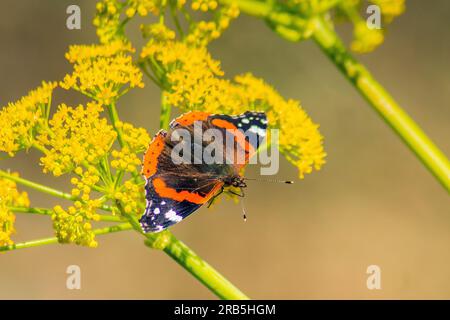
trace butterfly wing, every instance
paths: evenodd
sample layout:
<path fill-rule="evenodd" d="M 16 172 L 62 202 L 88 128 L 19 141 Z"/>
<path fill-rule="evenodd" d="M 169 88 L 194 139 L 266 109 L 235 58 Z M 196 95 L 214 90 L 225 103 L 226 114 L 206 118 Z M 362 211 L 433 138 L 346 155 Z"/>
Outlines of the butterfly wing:
<path fill-rule="evenodd" d="M 172 130 L 168 133 L 162 130 L 153 139 L 144 157 L 144 163 L 142 172 L 146 179 L 146 199 L 147 203 L 145 211 L 140 220 L 141 225 L 144 232 L 159 232 L 176 223 L 184 219 L 213 197 L 222 188 L 223 184 L 220 178 L 222 174 L 220 170 L 213 166 L 209 166 L 201 163 L 197 164 L 193 162 L 176 164 L 171 158 L 173 149 L 175 145 L 171 140 L 170 135 Z"/>
<path fill-rule="evenodd" d="M 222 178 L 235 173 L 247 163 L 249 158 L 254 154 L 266 135 L 267 120 L 265 114 L 261 112 L 247 112 L 239 116 L 218 115 L 195 111 L 186 113 L 170 122 L 170 132 L 161 131 L 154 137 L 144 157 L 144 164 L 142 172 L 146 179 L 146 198 L 147 202 L 146 209 L 140 220 L 144 232 L 159 232 L 189 216 L 221 190 L 224 185 Z M 225 163 L 211 164 L 207 165 L 201 161 L 196 163 L 195 155 L 192 151 L 190 163 L 173 163 L 172 154 L 175 145 L 171 138 L 173 131 L 180 128 L 185 128 L 192 134 L 195 121 L 200 121 L 203 130 L 211 128 L 218 129 L 223 133 L 232 132 L 238 145 L 245 150 L 245 163 L 235 166 Z M 204 141 L 198 147 L 194 139 L 190 144 L 193 151 L 196 147 L 205 148 Z M 231 156 L 224 152 L 223 158 Z M 217 150 L 224 149 L 222 143 Z"/>
<path fill-rule="evenodd" d="M 191 202 L 194 199 L 174 199 L 173 195 L 168 196 L 161 195 L 154 186 L 155 180 L 149 178 L 145 187 L 147 203 L 146 209 L 140 220 L 141 226 L 144 232 L 158 232 L 163 230 L 174 224 L 179 222 L 187 217 L 199 208 L 213 196 L 222 187 L 222 183 L 213 183 L 204 186 L 203 190 L 206 192 L 204 200 Z M 183 192 L 182 190 L 179 194 Z"/>
<path fill-rule="evenodd" d="M 242 114 L 234 116 L 230 115 L 211 115 L 210 118 L 212 124 L 218 127 L 223 128 L 234 135 L 237 142 L 237 145 L 234 152 L 240 148 L 245 152 L 245 163 L 237 163 L 236 167 L 240 169 L 246 165 L 251 157 L 256 154 L 257 150 L 261 145 L 266 135 L 268 122 L 265 112 L 248 111 Z"/>

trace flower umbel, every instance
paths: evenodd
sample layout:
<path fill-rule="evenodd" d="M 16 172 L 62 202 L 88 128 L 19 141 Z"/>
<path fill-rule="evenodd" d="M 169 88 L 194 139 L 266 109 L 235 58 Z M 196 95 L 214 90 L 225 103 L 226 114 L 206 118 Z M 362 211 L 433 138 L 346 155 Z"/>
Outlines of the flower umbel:
<path fill-rule="evenodd" d="M 46 122 L 48 118 L 52 93 L 56 86 L 56 82 L 43 82 L 42 85 L 25 96 L 15 103 L 11 103 L 4 107 L 0 111 L 0 150 L 7 153 L 12 157 L 18 150 L 29 148 L 33 145 L 35 134 L 46 126 Z"/>
<path fill-rule="evenodd" d="M 79 46 L 71 46 L 66 56 L 70 63 L 74 63 L 74 72 L 70 75 L 66 75 L 64 79 L 61 83 L 61 87 L 67 89 L 72 88 L 105 105 L 109 105 L 113 103 L 131 88 L 138 87 L 142 88 L 144 84 L 142 81 L 142 74 L 138 67 L 133 64 L 132 57 L 126 52 L 134 52 L 131 46 L 120 41 L 116 41 L 105 45 Z"/>
<path fill-rule="evenodd" d="M 0 177 L 0 246 L 10 245 L 14 242 L 11 240 L 11 236 L 15 231 L 14 227 L 15 217 L 14 213 L 9 209 L 12 207 L 29 207 L 29 201 L 28 196 L 26 192 L 20 192 L 17 190 L 16 183 L 10 180 Z M 13 176 L 18 176 L 18 174 L 14 172 Z"/>
<path fill-rule="evenodd" d="M 45 155 L 41 158 L 41 162 L 44 168 L 44 172 L 51 172 L 56 176 L 66 173 L 73 170 L 79 165 L 87 163 L 90 164 L 97 164 L 101 158 L 105 156 L 111 147 L 117 135 L 112 126 L 108 124 L 106 118 L 100 118 L 100 114 L 103 109 L 99 104 L 92 102 L 85 107 L 79 106 L 75 108 L 62 104 L 49 122 L 49 131 L 44 132 L 37 138 L 41 144 L 50 147 Z"/>

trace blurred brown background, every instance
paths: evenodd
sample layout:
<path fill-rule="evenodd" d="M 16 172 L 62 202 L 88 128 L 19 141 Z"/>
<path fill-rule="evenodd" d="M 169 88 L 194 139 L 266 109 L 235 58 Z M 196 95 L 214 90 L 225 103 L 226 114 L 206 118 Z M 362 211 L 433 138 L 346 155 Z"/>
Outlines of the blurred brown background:
<path fill-rule="evenodd" d="M 186 221 L 173 228 L 174 233 L 252 298 L 314 299 L 319 298 L 450 298 L 450 204 L 448 195 L 398 138 L 358 94 L 311 41 L 296 44 L 286 42 L 270 31 L 261 21 L 242 15 L 211 48 L 214 57 L 220 59 L 227 76 L 250 71 L 272 84 L 286 97 L 299 99 L 314 121 L 320 124 L 324 136 L 328 162 L 320 172 L 315 172 L 292 186 L 252 182 L 247 191 L 246 203 L 249 219 L 243 224 L 240 206 L 224 200 L 211 211 L 202 209 Z M 139 235 L 131 232 L 98 237 L 99 248 L 91 249 L 69 245 L 54 245 L 0 254 L 0 298 L 55 298 L 68 299 L 91 298 L 161 299 L 172 298 L 215 298 L 210 292 L 163 253 L 149 250 Z M 450 2 L 445 0 L 427 1 L 407 1 L 407 12 L 391 25 L 385 43 L 373 53 L 359 57 L 446 154 L 450 155 L 450 38 L 449 34 Z M 82 11 L 82 30 L 68 31 L 65 26 L 66 8 L 72 1 L 3 1 L 0 16 L 0 105 L 16 100 L 40 84 L 40 80 L 60 80 L 71 67 L 63 58 L 68 44 L 96 43 L 95 30 L 91 25 L 95 1 L 78 1 Z M 158 127 L 159 91 L 148 81 L 145 89 L 133 91 L 121 100 L 119 112 L 124 119 L 146 128 L 153 134 Z M 20 171 L 25 177 L 68 190 L 67 179 L 41 175 L 36 152 L 0 162 L 1 167 Z M 16 242 L 52 235 L 50 218 L 21 215 L 17 220 Z M 82 289 L 70 291 L 65 286 L 67 265 L 78 264 L 82 271 Z M 370 291 L 366 287 L 366 267 L 372 264 L 380 265 L 382 272 L 382 289 Z M 57 200 L 30 191 L 31 202 L 36 206 L 52 206 Z M 282 159 L 279 178 L 295 178 L 298 171 Z M 58 90 L 57 97 L 73 105 L 80 96 Z M 350 29 L 343 27 L 341 31 L 348 37 Z"/>

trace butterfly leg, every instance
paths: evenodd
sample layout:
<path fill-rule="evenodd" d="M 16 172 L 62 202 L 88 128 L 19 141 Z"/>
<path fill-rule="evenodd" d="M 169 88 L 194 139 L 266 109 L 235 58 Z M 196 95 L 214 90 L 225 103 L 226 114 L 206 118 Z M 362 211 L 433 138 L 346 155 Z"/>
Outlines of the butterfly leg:
<path fill-rule="evenodd" d="M 228 193 L 229 191 L 229 193 L 243 198 L 245 196 L 243 188 L 240 188 L 241 193 L 237 193 L 231 190 L 227 190 Z"/>
<path fill-rule="evenodd" d="M 219 192 L 215 195 L 208 201 L 208 205 L 207 208 L 209 208 L 213 203 L 218 196 L 224 192 L 224 187 L 222 187 Z"/>

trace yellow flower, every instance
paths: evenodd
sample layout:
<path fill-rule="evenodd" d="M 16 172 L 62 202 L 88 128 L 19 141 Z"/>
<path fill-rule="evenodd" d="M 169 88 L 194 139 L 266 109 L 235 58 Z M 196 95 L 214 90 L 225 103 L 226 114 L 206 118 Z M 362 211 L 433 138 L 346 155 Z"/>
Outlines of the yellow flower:
<path fill-rule="evenodd" d="M 363 53 L 367 53 L 372 51 L 380 45 L 381 45 L 384 40 L 383 30 L 379 29 L 369 29 L 367 26 L 365 21 L 359 21 L 354 27 L 353 40 L 351 44 L 351 48 L 354 52 Z"/>
<path fill-rule="evenodd" d="M 144 84 L 142 81 L 142 74 L 138 67 L 133 64 L 132 57 L 125 53 L 134 51 L 130 45 L 119 41 L 115 41 L 106 45 L 76 46 L 71 46 L 66 56 L 70 63 L 74 63 L 74 70 L 71 75 L 67 75 L 59 85 L 63 88 L 68 89 L 72 88 L 94 99 L 102 104 L 107 105 L 114 103 L 116 99 L 125 93 L 131 88 L 138 87 L 142 88 Z"/>
<path fill-rule="evenodd" d="M 119 190 L 112 195 L 114 199 L 120 201 L 123 205 L 124 211 L 128 214 L 132 214 L 137 216 L 141 215 L 145 205 L 145 194 L 144 189 L 142 185 L 138 185 L 136 181 L 134 180 L 129 180 L 124 183 Z"/>
<path fill-rule="evenodd" d="M 121 126 L 124 141 L 129 148 L 135 153 L 140 153 L 144 152 L 147 148 L 150 141 L 150 137 L 147 131 L 143 128 L 135 128 L 132 124 L 128 123 L 122 123 Z"/>
<path fill-rule="evenodd" d="M 268 118 L 270 128 L 276 128 L 280 130 L 279 143 L 280 150 L 286 157 L 286 158 L 298 168 L 300 178 L 303 178 L 305 173 L 310 173 L 314 169 L 319 170 L 325 162 L 326 153 L 323 148 L 323 137 L 318 130 L 319 126 L 313 122 L 302 108 L 299 102 L 291 99 L 286 100 L 274 89 L 261 79 L 256 78 L 250 74 L 235 77 L 235 82 L 240 85 L 244 92 L 242 93 L 244 105 L 252 106 L 256 110 L 261 110 L 266 111 Z"/>
<path fill-rule="evenodd" d="M 108 43 L 115 40 L 120 39 L 124 39 L 124 35 L 122 30 L 120 28 L 120 19 L 121 9 L 123 5 L 119 1 L 115 0 L 103 0 L 102 2 L 98 2 L 96 6 L 97 13 L 93 21 L 93 23 L 96 28 L 96 33 L 99 38 L 101 43 Z"/>
<path fill-rule="evenodd" d="M 80 245 L 91 247 L 97 247 L 97 243 L 95 239 L 95 235 L 92 230 L 92 226 L 90 221 L 99 221 L 99 215 L 95 212 L 103 203 L 99 200 L 88 200 L 84 203 L 76 202 L 65 211 L 61 206 L 54 206 L 52 217 L 54 229 L 59 242 L 62 243 L 74 243 Z"/>
<path fill-rule="evenodd" d="M 74 172 L 79 178 L 72 177 L 71 182 L 74 186 L 71 192 L 73 196 L 75 196 L 85 200 L 89 199 L 92 189 L 100 180 L 100 174 L 98 170 L 97 170 L 95 166 L 90 165 L 85 171 L 81 167 L 77 167 Z"/>
<path fill-rule="evenodd" d="M 204 12 L 211 10 L 215 10 L 217 8 L 218 4 L 216 0 L 193 0 L 191 6 L 192 9 L 195 10 L 200 10 Z"/>
<path fill-rule="evenodd" d="M 0 151 L 6 152 L 12 157 L 19 149 L 29 148 L 33 144 L 35 135 L 38 130 L 45 126 L 45 122 L 48 115 L 52 93 L 54 88 L 56 87 L 56 83 L 52 82 L 43 82 L 41 86 L 36 89 L 31 91 L 27 96 L 23 97 L 17 102 L 9 104 L 0 110 Z"/>
<path fill-rule="evenodd" d="M 15 232 L 14 225 L 15 219 L 15 215 L 11 211 L 9 207 L 29 207 L 29 201 L 28 196 L 26 192 L 20 192 L 17 190 L 16 183 L 8 179 L 0 178 L 0 246 L 10 245 L 14 243 L 13 242 L 10 237 Z M 13 174 L 16 176 L 18 174 Z"/>
<path fill-rule="evenodd" d="M 117 135 L 112 126 L 108 124 L 106 119 L 99 116 L 103 108 L 96 103 L 88 103 L 86 109 L 81 105 L 75 108 L 69 107 L 64 104 L 60 105 L 57 111 L 49 122 L 49 126 L 50 130 L 42 133 L 37 139 L 50 148 L 41 159 L 41 163 L 44 168 L 44 172 L 52 172 L 56 177 L 72 170 L 80 164 L 97 164 L 100 159 L 105 156 L 110 149 Z"/>
<path fill-rule="evenodd" d="M 154 41 L 163 41 L 176 39 L 175 38 L 176 35 L 175 32 L 163 24 L 161 23 L 152 23 L 154 24 L 145 25 L 141 25 L 141 30 L 143 37 L 147 38 L 151 37 Z"/>
<path fill-rule="evenodd" d="M 113 150 L 111 154 L 114 160 L 111 161 L 111 168 L 122 170 L 127 172 L 138 173 L 138 167 L 140 167 L 142 162 L 135 152 L 132 152 L 129 147 L 124 147 L 121 151 Z"/>
<path fill-rule="evenodd" d="M 395 18 L 401 15 L 405 10 L 405 0 L 371 0 L 371 2 L 377 5 L 379 5 L 385 22 L 389 23 Z"/>
<path fill-rule="evenodd" d="M 235 3 L 228 6 L 225 6 L 216 11 L 218 1 L 212 0 L 197 0 L 192 3 L 192 9 L 204 11 L 212 10 L 216 10 L 213 21 L 206 21 L 202 20 L 198 22 L 192 22 L 186 40 L 190 45 L 205 46 L 212 41 L 220 37 L 223 32 L 227 29 L 232 19 L 236 19 L 239 15 L 239 8 Z"/>
<path fill-rule="evenodd" d="M 121 53 L 127 52 L 131 53 L 135 51 L 129 43 L 126 43 L 120 40 L 116 40 L 106 45 L 73 45 L 69 46 L 69 51 L 65 55 L 66 59 L 71 63 L 79 63 L 86 60 L 93 59 L 100 57 L 111 57 Z"/>
<path fill-rule="evenodd" d="M 140 16 L 147 16 L 150 12 L 154 15 L 159 15 L 160 13 L 160 8 L 162 4 L 162 1 L 158 0 L 132 0 L 128 1 L 128 8 L 126 11 L 126 15 L 130 18 L 134 16 L 137 12 Z"/>
<path fill-rule="evenodd" d="M 323 138 L 318 129 L 318 125 L 312 122 L 297 100 L 286 100 L 278 94 L 278 92 L 262 80 L 248 74 L 235 77 L 234 82 L 221 78 L 223 74 L 218 61 L 213 60 L 205 47 L 191 47 L 184 43 L 174 41 L 165 43 L 152 43 L 145 47 L 141 54 L 141 58 L 145 59 L 150 56 L 158 63 L 158 68 L 166 71 L 163 80 L 167 88 L 165 93 L 168 103 L 185 111 L 192 110 L 200 110 L 215 113 L 238 114 L 250 110 L 266 111 L 270 128 L 280 129 L 280 149 L 289 161 L 293 163 L 299 170 L 299 175 L 302 179 L 305 173 L 310 173 L 314 167 L 317 171 L 324 164 L 326 155 L 323 148 Z"/>

